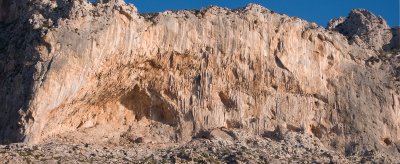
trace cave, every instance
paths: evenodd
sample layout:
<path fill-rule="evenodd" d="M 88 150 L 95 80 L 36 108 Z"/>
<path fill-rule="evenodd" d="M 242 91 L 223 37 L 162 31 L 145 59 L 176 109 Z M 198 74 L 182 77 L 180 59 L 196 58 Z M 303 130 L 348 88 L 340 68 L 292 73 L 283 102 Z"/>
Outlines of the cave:
<path fill-rule="evenodd" d="M 162 95 L 154 91 L 150 90 L 141 89 L 137 84 L 134 88 L 121 98 L 121 104 L 129 110 L 132 111 L 135 116 L 135 119 L 138 121 L 145 118 L 154 121 L 169 125 L 175 127 L 178 125 L 178 114 L 176 110 L 162 97 Z"/>

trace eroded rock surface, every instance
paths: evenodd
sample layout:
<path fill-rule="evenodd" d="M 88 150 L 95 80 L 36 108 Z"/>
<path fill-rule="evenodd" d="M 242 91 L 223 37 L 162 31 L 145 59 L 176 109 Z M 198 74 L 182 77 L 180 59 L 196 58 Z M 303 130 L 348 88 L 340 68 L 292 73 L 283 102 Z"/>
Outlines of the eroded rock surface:
<path fill-rule="evenodd" d="M 334 30 L 339 32 L 348 37 L 350 44 L 355 43 L 361 47 L 373 49 L 378 50 L 382 49 L 384 45 L 389 45 L 391 40 L 392 40 L 393 36 L 391 29 L 383 18 L 379 16 L 376 16 L 372 13 L 367 10 L 363 9 L 354 9 L 349 13 L 348 17 L 344 18 L 343 17 L 336 19 L 331 20 L 328 24 L 328 29 Z"/>
<path fill-rule="evenodd" d="M 297 18 L 275 13 L 258 5 L 251 4 L 244 8 L 232 10 L 216 7 L 211 7 L 196 11 L 168 11 L 154 14 L 140 15 L 132 4 L 127 5 L 122 1 L 111 0 L 104 3 L 91 3 L 84 1 L 33 1 L 25 0 L 16 19 L 9 16 L 9 12 L 1 12 L 0 35 L 0 107 L 1 111 L 0 138 L 3 142 L 45 143 L 50 141 L 61 142 L 118 144 L 125 143 L 184 143 L 205 131 L 217 128 L 238 129 L 252 135 L 264 135 L 287 132 L 293 132 L 315 136 L 328 148 L 348 156 L 362 152 L 377 151 L 385 153 L 394 158 L 399 156 L 400 123 L 399 66 L 400 57 L 395 40 L 397 34 L 387 26 L 384 20 L 365 10 L 353 10 L 348 17 L 333 21 L 327 29 Z M 213 131 L 214 138 L 227 138 L 221 131 Z M 4 0 L 0 2 L 2 8 L 8 8 L 11 1 Z"/>

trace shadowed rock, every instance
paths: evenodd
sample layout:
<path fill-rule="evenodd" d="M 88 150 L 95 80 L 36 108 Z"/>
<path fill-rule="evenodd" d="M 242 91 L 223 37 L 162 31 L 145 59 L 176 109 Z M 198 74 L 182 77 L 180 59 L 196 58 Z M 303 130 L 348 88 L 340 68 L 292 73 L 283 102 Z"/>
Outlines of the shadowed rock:
<path fill-rule="evenodd" d="M 377 50 L 382 50 L 383 46 L 389 44 L 392 38 L 392 34 L 389 27 L 384 19 L 380 16 L 376 16 L 372 13 L 367 10 L 363 9 L 353 9 L 346 18 L 341 17 L 341 18 L 331 20 L 328 24 L 328 29 L 337 31 L 348 37 L 349 43 L 352 44 L 356 44 L 362 47 L 369 48 Z"/>

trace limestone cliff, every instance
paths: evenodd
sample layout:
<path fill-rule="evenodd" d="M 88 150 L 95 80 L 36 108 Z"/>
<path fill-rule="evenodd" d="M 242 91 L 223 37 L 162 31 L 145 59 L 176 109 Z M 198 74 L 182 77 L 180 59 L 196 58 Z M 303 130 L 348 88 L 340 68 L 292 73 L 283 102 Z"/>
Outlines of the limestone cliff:
<path fill-rule="evenodd" d="M 210 7 L 197 11 L 170 11 L 154 14 L 140 15 L 132 4 L 127 5 L 123 2 L 112 0 L 106 3 L 93 3 L 75 0 L 41 1 L 22 0 L 18 1 L 0 0 L 0 137 L 3 141 L 37 143 L 57 138 L 61 141 L 114 142 L 127 138 L 131 140 L 141 138 L 148 142 L 184 142 L 206 130 L 221 127 L 239 129 L 257 135 L 267 134 L 271 132 L 294 131 L 316 136 L 328 147 L 346 154 L 382 151 L 397 156 L 400 150 L 400 111 L 398 33 L 387 26 L 384 20 L 365 10 L 353 10 L 348 17 L 331 21 L 327 29 L 294 17 L 279 14 L 257 5 L 251 4 L 244 8 L 232 10 L 218 7 Z"/>

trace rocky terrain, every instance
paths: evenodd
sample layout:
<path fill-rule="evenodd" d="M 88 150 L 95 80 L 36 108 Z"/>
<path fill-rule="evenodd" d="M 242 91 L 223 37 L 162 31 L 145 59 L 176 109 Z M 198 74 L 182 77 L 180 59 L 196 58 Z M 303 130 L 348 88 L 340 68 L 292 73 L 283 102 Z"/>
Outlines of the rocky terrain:
<path fill-rule="evenodd" d="M 293 132 L 284 133 L 280 138 L 246 136 L 230 131 L 232 133 L 225 133 L 226 129 L 211 130 L 211 134 L 195 139 L 188 143 L 171 145 L 161 144 L 130 144 L 122 146 L 111 145 L 73 144 L 46 143 L 48 144 L 30 146 L 23 144 L 13 144 L 4 146 L 0 146 L 0 155 L 4 163 L 363 163 L 367 162 L 384 163 L 397 163 L 393 159 L 381 152 L 368 151 L 361 154 L 355 154 L 347 156 L 325 148 L 318 138 Z"/>
<path fill-rule="evenodd" d="M 259 5 L 251 4 L 243 8 L 233 10 L 213 6 L 199 10 L 168 11 L 152 14 L 138 14 L 133 4 L 126 4 L 121 0 L 113 0 L 94 3 L 83 0 L 0 0 L 0 142 L 7 145 L 0 147 L 2 157 L 10 162 L 54 162 L 59 161 L 84 162 L 142 162 L 147 161 L 192 162 L 257 162 L 297 162 L 347 163 L 370 161 L 380 163 L 394 163 L 400 160 L 400 28 L 390 28 L 383 19 L 364 9 L 353 9 L 348 16 L 329 21 L 327 28 L 293 17 L 273 12 Z"/>

